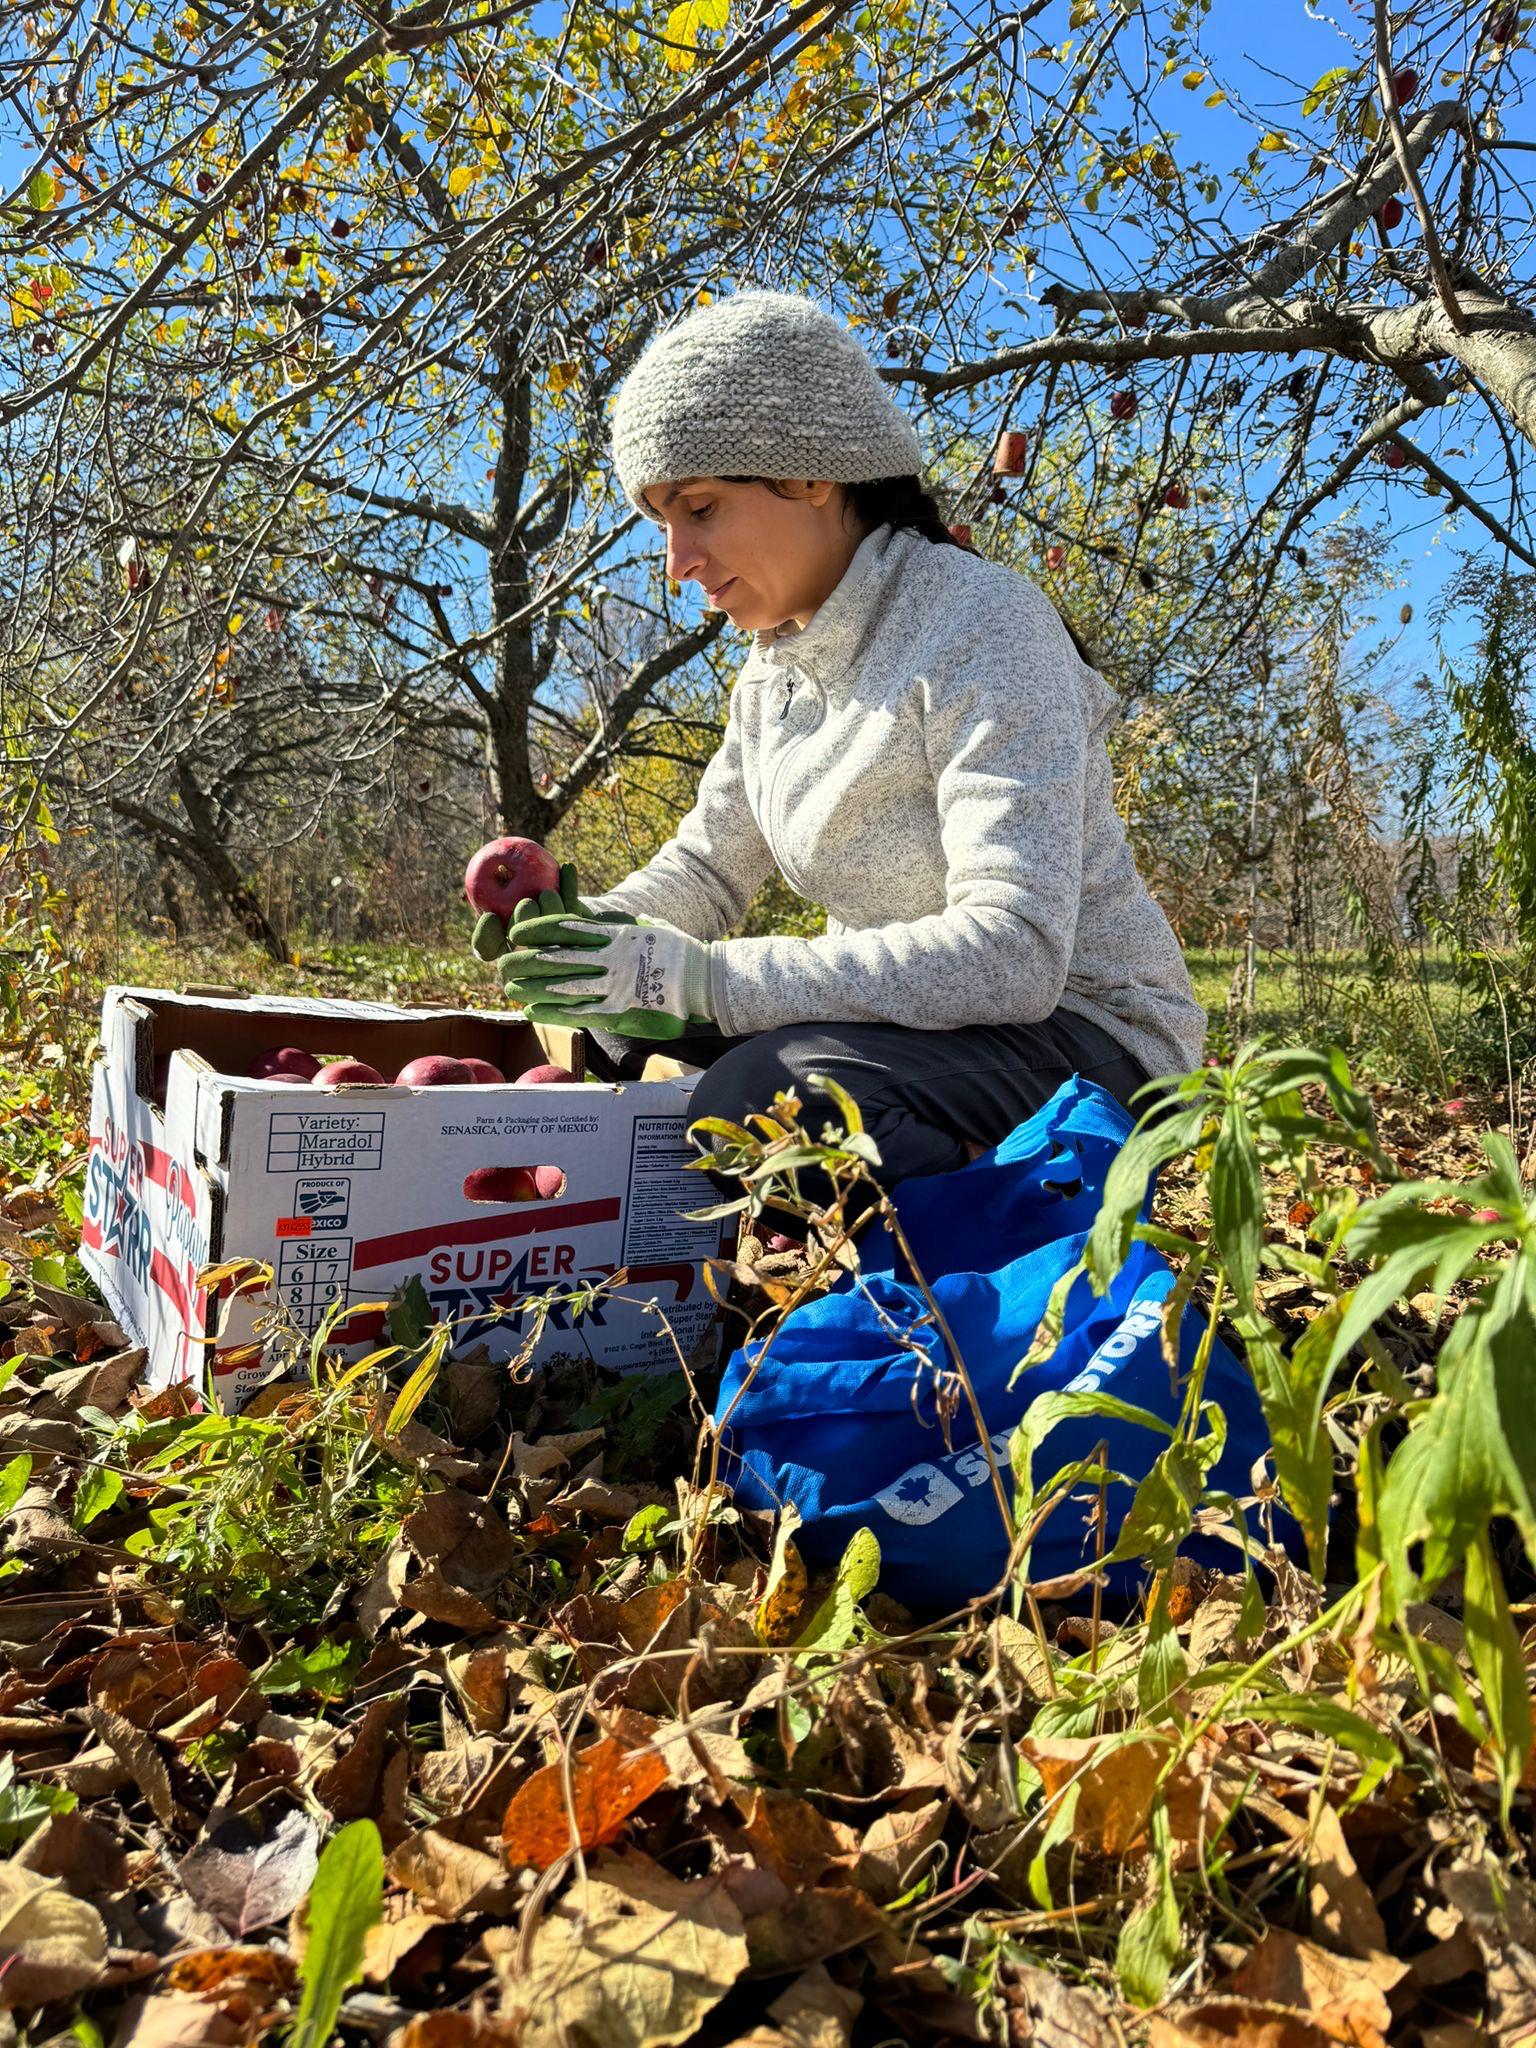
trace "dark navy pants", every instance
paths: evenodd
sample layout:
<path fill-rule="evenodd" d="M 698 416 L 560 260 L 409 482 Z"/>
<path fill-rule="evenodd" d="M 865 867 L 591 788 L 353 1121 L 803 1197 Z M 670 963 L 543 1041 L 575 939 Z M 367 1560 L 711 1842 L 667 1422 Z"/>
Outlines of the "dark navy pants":
<path fill-rule="evenodd" d="M 831 1098 L 809 1087 L 810 1072 L 828 1072 L 856 1099 L 884 1162 L 877 1176 L 887 1191 L 911 1176 L 938 1174 L 966 1165 L 972 1144 L 988 1148 L 1041 1107 L 1075 1072 L 1103 1087 L 1137 1118 L 1149 1105 L 1150 1097 L 1133 1106 L 1129 1097 L 1150 1078 L 1138 1063 L 1099 1026 L 1061 1007 L 1041 1022 L 926 1031 L 885 1023 L 816 1023 L 738 1036 L 699 1031 L 661 1044 L 588 1031 L 588 1071 L 601 1080 L 638 1079 L 648 1055 L 657 1051 L 706 1069 L 694 1085 L 691 1114 L 743 1121 L 747 1112 L 767 1110 L 777 1090 L 794 1088 L 802 1103 L 801 1121 L 814 1137 L 825 1122 L 841 1122 Z M 831 1199 L 831 1184 L 824 1174 L 804 1172 L 799 1180 L 804 1197 L 821 1205 Z M 727 1197 L 738 1196 L 742 1185 L 728 1176 L 709 1176 Z M 769 1227 L 794 1233 L 793 1221 L 779 1214 Z"/>

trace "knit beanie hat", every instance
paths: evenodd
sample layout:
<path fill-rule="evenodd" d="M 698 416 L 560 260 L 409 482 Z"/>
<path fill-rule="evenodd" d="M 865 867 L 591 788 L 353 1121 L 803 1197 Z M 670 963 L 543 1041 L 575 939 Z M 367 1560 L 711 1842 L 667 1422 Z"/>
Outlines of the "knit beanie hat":
<path fill-rule="evenodd" d="M 870 357 L 845 326 L 806 297 L 749 289 L 697 309 L 650 342 L 620 389 L 613 416 L 612 451 L 622 487 L 637 510 L 654 519 L 641 494 L 649 488 L 693 476 L 748 475 L 855 482 L 921 473 L 922 447 L 909 416 L 895 403 Z"/>

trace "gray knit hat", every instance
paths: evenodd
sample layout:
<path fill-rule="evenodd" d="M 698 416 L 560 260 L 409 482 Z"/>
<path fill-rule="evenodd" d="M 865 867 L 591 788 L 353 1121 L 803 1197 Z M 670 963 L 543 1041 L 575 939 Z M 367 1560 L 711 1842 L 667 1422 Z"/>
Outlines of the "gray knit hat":
<path fill-rule="evenodd" d="M 620 389 L 613 416 L 613 454 L 622 487 L 638 511 L 655 517 L 640 495 L 648 488 L 692 476 L 748 475 L 855 482 L 921 473 L 922 448 L 910 417 L 895 403 L 870 357 L 846 327 L 806 297 L 749 289 L 696 309 L 649 344 Z"/>

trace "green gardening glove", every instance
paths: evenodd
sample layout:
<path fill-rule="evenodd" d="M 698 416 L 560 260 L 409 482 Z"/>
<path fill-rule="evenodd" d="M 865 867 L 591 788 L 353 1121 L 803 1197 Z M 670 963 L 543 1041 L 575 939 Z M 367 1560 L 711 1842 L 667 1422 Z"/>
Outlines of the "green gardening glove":
<path fill-rule="evenodd" d="M 531 1021 L 577 1028 L 592 1026 L 637 1039 L 669 1040 L 691 1029 L 706 1029 L 715 1021 L 710 990 L 710 945 L 668 925 L 642 919 L 620 924 L 589 915 L 548 913 L 531 901 L 518 906 L 508 929 L 509 950 L 495 962 L 508 1000 L 521 1006 Z"/>
<path fill-rule="evenodd" d="M 559 892 L 547 891 L 517 907 L 526 914 L 558 917 L 572 915 L 617 924 L 631 924 L 636 921 L 624 912 L 594 912 L 579 897 L 576 864 L 567 861 L 559 868 Z M 509 950 L 508 922 L 491 910 L 478 919 L 471 938 L 472 949 L 479 959 L 488 963 L 499 961 Z"/>

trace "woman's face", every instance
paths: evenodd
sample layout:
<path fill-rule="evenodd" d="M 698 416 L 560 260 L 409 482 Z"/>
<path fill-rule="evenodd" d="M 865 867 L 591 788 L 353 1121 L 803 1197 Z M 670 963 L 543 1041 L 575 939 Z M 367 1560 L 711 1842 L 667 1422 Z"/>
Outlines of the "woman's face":
<path fill-rule="evenodd" d="M 848 510 L 846 486 L 831 481 L 784 482 L 785 497 L 759 483 L 733 483 L 717 478 L 695 478 L 651 488 L 644 497 L 667 533 L 667 573 L 674 581 L 698 583 L 711 607 L 722 611 L 742 630 L 770 630 L 793 618 L 803 626 L 838 585 L 866 531 Z"/>

